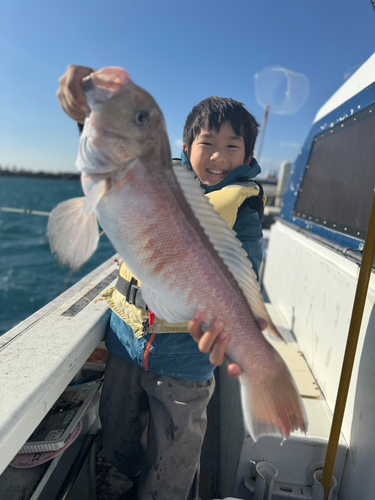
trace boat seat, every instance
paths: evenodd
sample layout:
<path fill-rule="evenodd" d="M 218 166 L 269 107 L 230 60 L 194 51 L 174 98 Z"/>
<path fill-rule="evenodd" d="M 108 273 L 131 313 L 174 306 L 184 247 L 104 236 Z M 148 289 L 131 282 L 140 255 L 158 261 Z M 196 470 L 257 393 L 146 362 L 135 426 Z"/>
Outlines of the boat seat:
<path fill-rule="evenodd" d="M 293 334 L 285 325 L 285 321 L 277 306 L 267 303 L 266 304 L 267 309 L 274 323 L 285 340 L 285 344 L 271 335 L 265 334 L 267 339 L 279 353 L 284 360 L 292 374 L 302 397 L 306 398 L 323 399 L 323 395 L 315 378 L 304 356 L 300 350 Z"/>

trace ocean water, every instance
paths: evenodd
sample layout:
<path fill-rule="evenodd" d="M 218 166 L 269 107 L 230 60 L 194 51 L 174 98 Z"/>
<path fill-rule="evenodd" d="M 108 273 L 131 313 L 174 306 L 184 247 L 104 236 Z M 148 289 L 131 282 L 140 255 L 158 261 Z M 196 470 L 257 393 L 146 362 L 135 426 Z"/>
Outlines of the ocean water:
<path fill-rule="evenodd" d="M 62 268 L 52 254 L 49 246 L 47 230 L 48 217 L 24 214 L 19 214 L 0 211 L 0 336 L 52 300 L 114 254 L 115 250 L 105 235 L 100 238 L 98 249 L 92 258 L 78 271 L 71 276 L 68 268 Z M 0 177 L 0 207 L 27 208 L 33 210 L 51 211 L 57 204 L 65 200 L 83 195 L 80 183 L 72 180 L 46 179 L 14 177 Z"/>

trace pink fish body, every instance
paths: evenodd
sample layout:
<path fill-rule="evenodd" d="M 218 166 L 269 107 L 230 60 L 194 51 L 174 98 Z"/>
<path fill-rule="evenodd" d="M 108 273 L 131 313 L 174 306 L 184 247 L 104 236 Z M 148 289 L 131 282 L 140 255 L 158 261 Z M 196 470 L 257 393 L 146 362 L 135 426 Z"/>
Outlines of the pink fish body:
<path fill-rule="evenodd" d="M 285 363 L 261 332 L 259 323 L 275 333 L 275 328 L 265 308 L 251 263 L 237 238 L 226 222 L 215 211 L 192 174 L 184 166 L 172 164 L 168 137 L 163 116 L 157 104 L 150 95 L 131 81 L 128 74 L 122 68 L 105 68 L 85 79 L 83 85 L 91 112 L 86 121 L 82 136 L 77 166 L 82 173 L 82 182 L 85 198 L 62 203 L 52 213 L 49 225 L 51 247 L 62 264 L 68 264 L 74 269 L 79 267 L 94 253 L 98 240 L 97 219 L 127 266 L 142 283 L 143 297 L 157 316 L 172 323 L 188 322 L 197 311 L 205 311 L 207 324 L 214 318 L 222 319 L 230 336 L 227 354 L 231 361 L 240 365 L 243 372 L 240 381 L 245 422 L 254 440 L 263 435 L 279 435 L 287 437 L 296 429 L 306 431 L 307 426 L 305 413 L 299 393 Z"/>

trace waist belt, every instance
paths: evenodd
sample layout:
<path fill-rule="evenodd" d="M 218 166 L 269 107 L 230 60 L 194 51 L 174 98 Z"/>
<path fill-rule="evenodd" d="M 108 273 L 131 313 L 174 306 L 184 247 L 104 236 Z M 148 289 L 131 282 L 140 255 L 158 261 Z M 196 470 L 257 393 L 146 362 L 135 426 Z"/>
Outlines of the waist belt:
<path fill-rule="evenodd" d="M 126 280 L 121 276 L 119 276 L 117 282 L 115 286 L 116 290 L 124 296 L 127 302 L 139 308 L 143 309 L 148 312 L 149 308 L 143 298 L 141 289 L 138 285 L 138 281 L 133 277 L 131 278 L 130 282 Z"/>

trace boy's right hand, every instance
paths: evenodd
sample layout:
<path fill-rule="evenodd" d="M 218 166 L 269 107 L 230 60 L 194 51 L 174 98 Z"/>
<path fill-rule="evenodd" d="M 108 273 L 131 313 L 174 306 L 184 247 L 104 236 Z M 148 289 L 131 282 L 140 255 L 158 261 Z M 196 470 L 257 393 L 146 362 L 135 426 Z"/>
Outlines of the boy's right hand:
<path fill-rule="evenodd" d="M 81 85 L 82 79 L 88 76 L 95 71 L 94 69 L 82 66 L 70 65 L 66 73 L 59 79 L 60 86 L 57 95 L 64 111 L 73 119 L 79 123 L 83 124 L 89 109 Z"/>
<path fill-rule="evenodd" d="M 189 323 L 189 334 L 198 342 L 199 350 L 204 353 L 210 353 L 210 362 L 215 366 L 219 366 L 225 362 L 225 353 L 229 340 L 229 335 L 224 330 L 224 322 L 216 320 L 211 323 L 207 331 L 204 334 L 201 329 L 202 322 L 204 321 L 205 313 L 198 313 Z M 240 366 L 233 363 L 228 363 L 228 373 L 230 377 L 235 379 L 240 377 L 242 373 Z"/>

